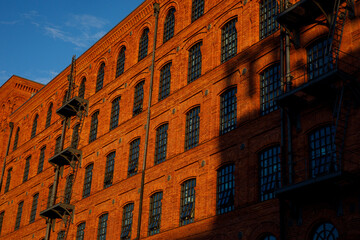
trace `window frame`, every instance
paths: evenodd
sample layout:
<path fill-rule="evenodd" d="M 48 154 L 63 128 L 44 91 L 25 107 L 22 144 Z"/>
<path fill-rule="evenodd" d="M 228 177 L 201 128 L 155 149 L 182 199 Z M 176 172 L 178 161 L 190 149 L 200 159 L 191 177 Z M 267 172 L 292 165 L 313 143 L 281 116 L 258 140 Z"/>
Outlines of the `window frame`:
<path fill-rule="evenodd" d="M 116 78 L 120 76 L 120 75 L 124 73 L 125 68 L 126 54 L 126 47 L 124 46 L 122 46 L 119 52 L 117 60 L 116 71 Z"/>
<path fill-rule="evenodd" d="M 168 11 L 166 17 L 165 16 L 164 26 L 163 39 L 163 43 L 167 42 L 168 41 L 172 38 L 173 38 L 175 30 L 175 15 L 176 9 L 173 7 L 171 7 Z"/>
<path fill-rule="evenodd" d="M 84 240 L 85 234 L 86 222 L 82 222 L 78 224 L 77 227 L 76 236 L 76 240 Z"/>
<path fill-rule="evenodd" d="M 236 129 L 237 125 L 237 88 L 238 87 L 234 86 L 224 91 L 220 96 L 220 135 L 222 135 Z"/>
<path fill-rule="evenodd" d="M 205 5 L 204 0 L 193 0 L 192 3 L 191 20 L 191 22 L 193 22 L 200 18 L 200 17 L 204 15 L 204 7 Z"/>
<path fill-rule="evenodd" d="M 104 213 L 99 217 L 98 226 L 97 236 L 97 240 L 106 240 L 107 226 L 108 217 L 108 213 Z"/>
<path fill-rule="evenodd" d="M 180 209 L 180 226 L 183 226 L 194 222 L 195 214 L 195 200 L 196 194 L 195 190 L 196 184 L 196 178 L 192 178 L 192 179 L 187 180 L 181 184 L 181 188 Z"/>
<path fill-rule="evenodd" d="M 221 29 L 221 63 L 224 63 L 237 55 L 237 31 L 236 24 L 238 20 L 237 18 L 234 18 L 225 23 Z"/>
<path fill-rule="evenodd" d="M 162 208 L 162 204 L 163 192 L 157 192 L 153 194 L 152 194 L 150 198 L 150 208 L 149 213 L 148 232 L 149 236 L 151 236 L 159 233 L 160 232 L 161 220 Z"/>
<path fill-rule="evenodd" d="M 66 181 L 64 192 L 64 203 L 69 204 L 70 204 L 71 199 L 72 195 L 72 190 L 75 176 L 73 175 L 75 174 L 71 174 L 67 176 Z"/>
<path fill-rule="evenodd" d="M 337 228 L 330 222 L 323 222 L 319 224 L 314 229 L 312 234 L 312 238 L 311 239 L 319 240 L 324 239 L 328 239 L 330 233 L 334 238 L 332 239 L 340 239 L 340 236 Z M 323 235 L 325 232 L 326 236 Z"/>
<path fill-rule="evenodd" d="M 47 113 L 45 127 L 45 129 L 49 127 L 51 124 L 52 113 L 53 103 L 50 103 Z"/>
<path fill-rule="evenodd" d="M 23 176 L 23 183 L 27 181 L 28 179 L 29 174 L 30 166 L 31 155 L 27 157 L 25 163 L 24 171 Z"/>
<path fill-rule="evenodd" d="M 36 217 L 37 208 L 39 196 L 39 193 L 37 193 L 33 195 L 32 208 L 31 206 L 30 218 L 29 223 L 33 223 L 35 221 Z"/>
<path fill-rule="evenodd" d="M 17 130 L 14 137 L 13 150 L 14 152 L 17 148 L 19 137 L 19 135 L 20 127 L 17 127 Z"/>
<path fill-rule="evenodd" d="M 22 215 L 23 209 L 23 207 L 24 201 L 20 201 L 22 202 L 19 202 L 18 207 L 15 223 L 15 226 L 14 231 L 18 230 L 20 228 Z"/>
<path fill-rule="evenodd" d="M 86 77 L 83 77 L 79 86 L 78 95 L 78 97 L 85 99 L 85 95 L 86 87 L 85 82 L 86 84 Z"/>
<path fill-rule="evenodd" d="M 276 0 L 263 0 L 259 2 L 259 34 L 260 40 L 262 40 L 271 35 L 280 29 L 279 24 L 276 20 L 276 17 L 279 10 L 279 5 L 278 5 Z M 269 4 L 270 6 L 272 3 L 276 5 L 269 8 Z M 266 9 L 264 2 L 266 2 Z M 271 27 L 270 26 L 270 31 L 268 31 L 270 25 Z M 270 24 L 269 23 L 270 20 Z"/>
<path fill-rule="evenodd" d="M 134 100 L 133 113 L 133 117 L 134 117 L 140 114 L 143 110 L 144 91 L 144 88 L 145 80 L 143 80 L 136 84 L 136 85 L 134 88 Z"/>
<path fill-rule="evenodd" d="M 133 217 L 134 203 L 127 203 L 123 208 L 122 220 L 121 231 L 121 240 L 129 240 L 131 239 L 132 225 Z"/>
<path fill-rule="evenodd" d="M 167 150 L 168 136 L 168 123 L 165 123 L 161 125 L 156 129 L 156 133 L 155 152 L 155 165 L 159 164 L 165 161 L 166 161 Z"/>
<path fill-rule="evenodd" d="M 35 137 L 36 135 L 37 128 L 39 115 L 37 114 L 36 114 L 33 120 L 33 123 L 31 133 L 31 139 Z"/>
<path fill-rule="evenodd" d="M 7 175 L 5 186 L 4 191 L 4 193 L 7 193 L 9 191 L 11 182 L 11 173 L 13 169 L 11 166 L 7 171 L 8 174 Z"/>
<path fill-rule="evenodd" d="M 158 102 L 166 98 L 170 95 L 171 81 L 171 70 L 172 62 L 169 62 L 163 66 L 160 70 L 159 90 Z"/>
<path fill-rule="evenodd" d="M 230 163 L 223 166 L 217 170 L 217 198 L 216 211 L 218 215 L 227 213 L 233 211 L 235 207 L 234 203 L 235 199 L 235 165 L 234 163 Z"/>
<path fill-rule="evenodd" d="M 149 36 L 149 28 L 146 27 L 142 32 L 142 34 L 139 41 L 139 48 L 138 57 L 138 61 L 140 61 L 145 58 L 148 54 L 148 50 Z"/>
<path fill-rule="evenodd" d="M 90 143 L 96 140 L 97 138 L 98 124 L 99 120 L 98 119 L 99 113 L 100 111 L 98 110 L 94 112 L 91 116 L 90 132 L 89 135 L 89 143 Z"/>
<path fill-rule="evenodd" d="M 105 170 L 103 187 L 104 189 L 109 187 L 112 186 L 114 173 L 114 168 L 116 153 L 116 151 L 111 151 L 106 157 L 106 161 Z"/>
<path fill-rule="evenodd" d="M 91 193 L 91 189 L 92 181 L 93 169 L 94 165 L 95 164 L 91 163 L 85 169 L 84 181 L 82 197 L 83 199 L 89 197 Z"/>
<path fill-rule="evenodd" d="M 103 61 L 100 65 L 100 66 L 98 70 L 97 76 L 96 85 L 95 93 L 99 92 L 103 87 L 105 74 L 105 64 Z"/>
<path fill-rule="evenodd" d="M 282 90 L 281 87 L 281 80 L 280 65 L 279 63 L 275 63 L 263 70 L 260 74 L 260 112 L 261 116 L 263 116 L 277 110 L 279 108 L 277 104 L 276 103 L 276 98 L 280 95 Z"/>
<path fill-rule="evenodd" d="M 120 104 L 121 96 L 117 96 L 112 102 L 111 112 L 110 121 L 110 131 L 118 127 L 119 121 L 120 108 Z"/>
<path fill-rule="evenodd" d="M 204 42 L 200 41 L 196 43 L 189 49 L 188 70 L 188 81 L 187 79 L 188 84 L 189 84 L 202 76 L 202 58 L 201 47 L 203 43 Z"/>
<path fill-rule="evenodd" d="M 200 106 L 196 106 L 192 108 L 186 113 L 186 118 L 185 139 L 185 151 L 187 151 L 197 146 L 198 146 L 200 138 Z"/>
<path fill-rule="evenodd" d="M 71 147 L 75 148 L 76 149 L 77 149 L 79 144 L 80 138 L 79 132 L 80 130 L 80 123 L 79 123 L 74 126 L 71 140 Z"/>
<path fill-rule="evenodd" d="M 325 75 L 334 68 L 333 64 L 332 55 L 330 54 L 326 55 L 326 51 L 330 45 L 330 40 L 326 38 L 322 38 L 317 40 L 310 45 L 306 48 L 307 62 L 307 75 L 308 81 L 311 81 Z"/>
<path fill-rule="evenodd" d="M 141 138 L 136 138 L 130 143 L 129 156 L 128 168 L 128 172 L 127 176 L 130 177 L 136 175 L 138 171 L 138 167 L 140 152 L 140 144 Z"/>

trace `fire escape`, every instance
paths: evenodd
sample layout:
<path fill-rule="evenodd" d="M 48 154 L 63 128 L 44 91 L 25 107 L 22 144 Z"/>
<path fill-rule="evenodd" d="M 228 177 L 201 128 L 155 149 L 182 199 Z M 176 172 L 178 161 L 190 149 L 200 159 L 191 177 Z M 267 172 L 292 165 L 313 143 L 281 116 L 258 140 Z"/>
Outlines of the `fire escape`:
<path fill-rule="evenodd" d="M 283 185 L 275 192 L 280 199 L 303 201 L 311 201 L 315 198 L 326 198 L 331 191 L 341 190 L 345 185 L 354 184 L 354 176 L 347 171 L 346 164 L 352 159 L 344 159 L 344 152 L 349 118 L 351 110 L 360 105 L 360 85 L 358 80 L 360 59 L 340 50 L 345 21 L 354 16 L 352 0 L 301 0 L 292 5 L 288 5 L 278 16 L 277 20 L 289 36 L 296 49 L 300 47 L 300 32 L 305 29 L 317 25 L 324 25 L 328 27 L 328 36 L 322 43 L 322 49 L 317 60 L 309 63 L 309 55 L 307 64 L 289 70 L 290 83 L 286 84 L 284 91 L 278 98 L 278 103 L 290 117 L 292 122 L 300 121 L 301 112 L 319 103 L 333 105 L 333 113 L 331 117 L 331 149 L 320 149 L 325 151 L 329 160 L 319 166 L 311 166 L 309 153 L 305 158 L 305 163 L 298 163 L 299 159 L 290 161 L 286 159 L 283 170 Z M 318 174 L 311 174 L 309 168 L 320 173 Z M 294 132 L 290 124 L 290 134 Z"/>
<path fill-rule="evenodd" d="M 65 166 L 70 166 L 73 174 L 75 175 L 82 158 L 82 151 L 77 148 L 81 128 L 82 127 L 76 129 L 77 133 L 73 134 L 72 142 L 69 147 L 64 149 L 64 145 L 66 132 L 66 129 L 69 125 L 71 118 L 76 116 L 81 127 L 82 126 L 84 118 L 87 113 L 88 101 L 81 97 L 75 96 L 71 97 L 74 89 L 75 63 L 75 55 L 72 59 L 71 69 L 68 78 L 68 90 L 63 104 L 56 112 L 62 119 L 62 131 L 60 147 L 60 151 L 48 160 L 54 167 L 55 174 L 53 186 L 50 198 L 49 206 L 44 210 L 40 212 L 40 216 L 46 219 L 47 225 L 45 240 L 50 239 L 51 228 L 54 232 L 56 219 L 62 219 L 67 227 L 70 225 L 68 219 L 73 220 L 73 217 L 75 206 L 70 203 L 69 199 L 57 197 L 57 191 L 59 179 Z M 70 184 L 72 187 L 76 177 L 72 177 Z"/>

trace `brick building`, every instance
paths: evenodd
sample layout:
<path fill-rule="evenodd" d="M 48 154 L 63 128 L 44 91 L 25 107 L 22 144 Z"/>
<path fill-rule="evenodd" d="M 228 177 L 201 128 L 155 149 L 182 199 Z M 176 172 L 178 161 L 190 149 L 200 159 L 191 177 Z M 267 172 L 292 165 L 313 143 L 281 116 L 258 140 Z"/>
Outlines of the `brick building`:
<path fill-rule="evenodd" d="M 158 0 L 146 0 L 134 11 L 45 86 L 13 75 L 0 89 L 1 119 L 0 153 L 2 170 L 0 201 L 0 239 L 177 239 L 242 239 L 259 240 L 290 239 L 360 239 L 360 206 L 359 175 L 360 166 L 359 123 L 360 86 L 359 81 L 360 38 L 359 1 L 318 0 L 285 1 L 265 0 L 260 1 Z"/>

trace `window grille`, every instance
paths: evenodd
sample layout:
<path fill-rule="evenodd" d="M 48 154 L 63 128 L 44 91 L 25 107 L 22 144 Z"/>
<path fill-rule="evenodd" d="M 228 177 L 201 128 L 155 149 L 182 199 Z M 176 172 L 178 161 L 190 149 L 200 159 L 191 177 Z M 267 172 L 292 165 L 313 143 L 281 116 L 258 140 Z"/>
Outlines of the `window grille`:
<path fill-rule="evenodd" d="M 119 119 L 120 101 L 120 99 L 122 98 L 118 97 L 112 101 L 111 117 L 110 122 L 110 131 L 118 126 Z"/>
<path fill-rule="evenodd" d="M 311 177 L 316 177 L 330 173 L 335 172 L 339 170 L 336 161 L 336 152 L 332 150 L 336 147 L 334 146 L 333 137 L 335 128 L 331 126 L 327 126 L 316 129 L 310 133 L 309 137 L 310 157 L 310 171 Z"/>
<path fill-rule="evenodd" d="M 192 109 L 186 114 L 186 123 L 185 142 L 185 150 L 188 150 L 193 148 L 197 146 L 199 142 L 199 131 L 200 119 L 199 115 L 200 111 L 200 107 L 196 107 Z"/>
<path fill-rule="evenodd" d="M 116 73 L 116 77 L 118 77 L 124 72 L 125 60 L 125 54 L 126 48 L 124 47 L 122 47 L 119 53 L 117 61 Z"/>
<path fill-rule="evenodd" d="M 78 93 L 78 97 L 83 98 L 85 98 L 85 85 L 86 79 L 84 76 L 80 84 Z"/>
<path fill-rule="evenodd" d="M 147 27 L 143 32 L 141 38 L 140 37 L 139 48 L 138 61 L 139 61 L 146 57 L 148 53 L 148 36 L 149 30 Z"/>
<path fill-rule="evenodd" d="M 166 42 L 174 36 L 175 17 L 174 12 L 175 14 L 175 8 L 171 8 L 168 12 L 168 13 L 165 20 L 164 27 L 164 33 L 163 40 L 164 44 Z"/>
<path fill-rule="evenodd" d="M 13 150 L 14 152 L 17 148 L 18 143 L 19 135 L 20 128 L 18 126 L 14 139 Z"/>
<path fill-rule="evenodd" d="M 162 206 L 162 198 L 163 194 L 162 192 L 158 192 L 158 193 L 153 194 L 150 199 L 150 204 L 149 223 L 149 235 L 154 235 L 158 233 L 159 233 L 160 229 L 161 218 Z"/>
<path fill-rule="evenodd" d="M 47 208 L 51 207 L 53 204 L 51 201 L 52 192 L 53 186 L 52 184 L 49 188 L 49 190 L 47 202 Z"/>
<path fill-rule="evenodd" d="M 65 231 L 63 230 L 59 232 L 57 236 L 57 240 L 64 240 L 65 238 Z"/>
<path fill-rule="evenodd" d="M 144 81 L 142 81 L 135 86 L 134 103 L 133 112 L 133 116 L 135 116 L 141 113 L 143 109 L 143 103 L 144 91 L 143 87 L 144 85 Z"/>
<path fill-rule="evenodd" d="M 107 213 L 102 215 L 99 218 L 98 229 L 97 240 L 106 240 L 107 225 L 108 215 Z"/>
<path fill-rule="evenodd" d="M 276 22 L 276 17 L 278 13 L 278 5 L 276 0 L 262 0 L 260 3 L 260 39 L 263 39 L 270 35 L 274 33 L 279 29 L 279 25 L 277 21 Z"/>
<path fill-rule="evenodd" d="M 72 174 L 71 174 L 67 177 L 66 182 L 64 194 L 64 203 L 69 204 L 70 204 L 70 203 L 72 192 L 73 183 L 74 179 L 74 175 Z"/>
<path fill-rule="evenodd" d="M 134 204 L 132 203 L 128 204 L 123 208 L 123 210 L 122 226 L 121 231 L 121 240 L 130 240 L 131 238 L 131 230 L 132 226 L 133 214 Z"/>
<path fill-rule="evenodd" d="M 59 152 L 60 154 L 61 148 L 61 136 L 60 136 L 56 138 L 55 146 L 54 155 L 58 154 Z"/>
<path fill-rule="evenodd" d="M 328 49 L 330 46 L 331 40 L 326 39 L 322 39 L 314 44 L 309 48 L 307 50 L 307 61 L 308 79 L 311 80 L 315 79 L 329 72 L 329 71 L 333 69 L 332 60 L 332 55 L 328 53 L 327 53 L 329 49 Z"/>
<path fill-rule="evenodd" d="M 266 236 L 261 239 L 263 240 L 276 240 L 276 237 L 273 235 L 270 234 L 266 235 Z"/>
<path fill-rule="evenodd" d="M 202 58 L 201 50 L 202 42 L 199 42 L 192 47 L 190 48 L 189 53 L 188 72 L 188 83 L 190 83 L 194 81 L 200 77 L 201 76 Z"/>
<path fill-rule="evenodd" d="M 236 128 L 237 120 L 237 99 L 236 97 L 237 89 L 236 87 L 228 90 L 221 95 L 220 100 L 221 98 L 220 111 L 220 133 L 221 135 L 231 131 L 235 129 Z"/>
<path fill-rule="evenodd" d="M 48 109 L 46 120 L 45 128 L 47 128 L 51 125 L 51 121 L 52 113 L 53 103 L 51 103 Z"/>
<path fill-rule="evenodd" d="M 281 186 L 281 174 L 280 151 L 280 146 L 275 146 L 266 149 L 259 153 L 259 167 L 260 189 L 260 201 L 265 201 L 271 199 L 275 197 L 274 191 Z"/>
<path fill-rule="evenodd" d="M 80 124 L 77 124 L 73 129 L 72 139 L 71 142 L 71 147 L 72 147 L 76 149 L 78 146 L 79 140 L 79 136 Z"/>
<path fill-rule="evenodd" d="M 170 71 L 172 63 L 171 62 L 167 64 L 160 70 L 159 95 L 159 101 L 169 96 L 170 92 L 171 75 L 171 71 Z"/>
<path fill-rule="evenodd" d="M 38 115 L 36 115 L 33 121 L 32 129 L 31 134 L 31 138 L 34 138 L 36 136 L 37 124 L 38 119 Z"/>
<path fill-rule="evenodd" d="M 155 157 L 155 164 L 158 164 L 163 162 L 166 160 L 167 144 L 167 136 L 168 136 L 167 132 L 168 128 L 168 124 L 164 124 L 157 128 L 156 133 L 156 138 Z"/>
<path fill-rule="evenodd" d="M 37 173 L 39 174 L 40 173 L 43 171 L 43 167 L 44 163 L 45 155 L 46 146 L 45 146 L 43 147 L 42 147 L 40 151 L 40 155 L 39 160 Z"/>
<path fill-rule="evenodd" d="M 77 240 L 85 240 L 84 235 L 85 237 L 85 231 L 86 223 L 84 222 L 82 223 L 80 223 L 77 228 L 76 239 Z"/>
<path fill-rule="evenodd" d="M 85 171 L 85 175 L 83 191 L 83 198 L 90 196 L 91 186 L 92 180 L 92 176 L 93 164 L 91 164 L 87 166 Z"/>
<path fill-rule="evenodd" d="M 30 216 L 30 220 L 29 222 L 31 223 L 35 221 L 37 208 L 38 201 L 39 195 L 39 193 L 36 193 L 33 197 L 32 206 Z"/>
<path fill-rule="evenodd" d="M 193 22 L 199 18 L 204 14 L 204 0 L 193 0 L 192 3 L 192 18 L 191 16 L 192 22 Z"/>
<path fill-rule="evenodd" d="M 15 230 L 18 230 L 20 226 L 22 214 L 23 208 L 23 204 L 24 202 L 23 201 L 19 203 L 18 206 L 17 214 L 16 219 L 15 226 Z"/>
<path fill-rule="evenodd" d="M 98 71 L 96 85 L 96 92 L 100 91 L 103 87 L 104 76 L 105 68 L 105 63 L 102 63 Z"/>
<path fill-rule="evenodd" d="M 184 182 L 181 186 L 181 198 L 180 219 L 180 226 L 186 225 L 193 222 L 194 221 L 195 209 L 195 193 L 196 179 L 191 179 Z"/>
<path fill-rule="evenodd" d="M 111 186 L 113 181 L 114 166 L 115 156 L 115 151 L 107 155 L 106 167 L 105 171 L 104 184 L 104 188 L 107 188 Z"/>
<path fill-rule="evenodd" d="M 29 156 L 26 160 L 25 165 L 23 177 L 23 183 L 27 181 L 28 179 L 30 164 L 31 156 Z"/>
<path fill-rule="evenodd" d="M 97 111 L 92 115 L 91 120 L 91 124 L 89 138 L 89 143 L 90 143 L 96 140 L 97 135 L 98 123 L 98 119 L 99 111 Z"/>
<path fill-rule="evenodd" d="M 8 171 L 6 182 L 5 186 L 4 193 L 7 193 L 9 190 L 11 179 L 11 175 L 12 169 L 11 167 Z"/>
<path fill-rule="evenodd" d="M 139 152 L 140 138 L 136 139 L 130 143 L 130 152 L 129 156 L 128 173 L 128 177 L 135 175 L 137 173 L 138 169 Z"/>
<path fill-rule="evenodd" d="M 325 239 L 338 240 L 340 239 L 339 234 L 337 228 L 332 224 L 327 222 L 320 224 L 315 230 L 312 239 L 315 240 L 321 240 Z"/>
<path fill-rule="evenodd" d="M 234 176 L 235 166 L 234 164 L 230 164 L 225 166 L 224 166 L 218 170 L 217 175 L 217 214 L 223 214 L 234 210 L 234 206 L 235 186 L 235 178 Z"/>
<path fill-rule="evenodd" d="M 5 211 L 2 211 L 0 214 L 0 233 L 1 235 L 2 227 L 2 226 L 4 218 Z"/>
<path fill-rule="evenodd" d="M 276 64 L 274 65 L 269 67 L 262 72 L 260 76 L 260 107 L 261 115 L 265 115 L 269 113 L 278 109 L 278 106 L 275 101 L 278 96 L 280 95 L 281 89 L 280 65 L 281 64 Z"/>
<path fill-rule="evenodd" d="M 237 19 L 233 19 L 224 25 L 222 29 L 221 53 L 221 63 L 223 63 L 235 56 L 237 53 L 237 34 L 236 25 Z"/>

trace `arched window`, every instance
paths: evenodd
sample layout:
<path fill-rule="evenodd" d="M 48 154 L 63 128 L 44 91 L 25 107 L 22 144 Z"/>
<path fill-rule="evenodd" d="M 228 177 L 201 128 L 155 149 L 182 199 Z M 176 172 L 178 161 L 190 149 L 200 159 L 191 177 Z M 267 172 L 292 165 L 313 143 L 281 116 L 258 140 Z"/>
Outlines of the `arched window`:
<path fill-rule="evenodd" d="M 52 113 L 53 103 L 50 103 L 50 105 L 48 109 L 46 120 L 45 128 L 47 128 L 51 125 L 51 121 Z"/>
<path fill-rule="evenodd" d="M 10 187 L 11 179 L 12 168 L 9 168 L 7 172 L 7 177 L 5 186 L 4 191 L 4 193 L 8 192 Z"/>
<path fill-rule="evenodd" d="M 97 135 L 98 123 L 98 119 L 99 111 L 96 111 L 91 117 L 91 122 L 89 138 L 89 143 L 94 142 L 92 141 L 96 140 Z"/>
<path fill-rule="evenodd" d="M 46 146 L 43 146 L 40 151 L 40 153 L 38 167 L 37 173 L 39 174 L 40 173 L 43 171 L 44 162 L 45 158 L 45 154 Z"/>
<path fill-rule="evenodd" d="M 171 74 L 171 67 L 172 63 L 171 62 L 167 64 L 160 70 L 160 74 L 159 91 L 159 98 L 158 96 L 159 101 L 169 96 L 170 92 Z"/>
<path fill-rule="evenodd" d="M 267 234 L 267 235 L 260 239 L 263 240 L 276 240 L 276 237 L 275 236 L 271 234 Z"/>
<path fill-rule="evenodd" d="M 111 115 L 110 124 L 110 130 L 111 130 L 117 127 L 119 122 L 119 118 L 120 102 L 121 97 L 118 97 L 112 101 Z"/>
<path fill-rule="evenodd" d="M 116 73 L 116 77 L 120 76 L 124 71 L 125 61 L 125 54 L 126 48 L 124 47 L 122 47 L 119 53 L 117 61 Z"/>
<path fill-rule="evenodd" d="M 63 105 L 67 102 L 68 98 L 68 91 L 66 90 L 63 98 L 62 105 Z"/>
<path fill-rule="evenodd" d="M 139 48 L 138 61 L 139 61 L 146 57 L 148 53 L 148 36 L 149 30 L 147 27 L 143 32 L 141 38 L 140 37 Z"/>
<path fill-rule="evenodd" d="M 133 140 L 130 144 L 129 158 L 128 169 L 128 177 L 132 176 L 136 174 L 138 170 L 138 164 L 140 148 L 140 138 Z"/>
<path fill-rule="evenodd" d="M 70 204 L 71 197 L 72 193 L 72 189 L 74 180 L 74 176 L 75 175 L 71 174 L 67 177 L 66 182 L 64 194 L 64 203 L 69 204 Z"/>
<path fill-rule="evenodd" d="M 31 223 L 35 221 L 36 214 L 37 208 L 38 203 L 39 193 L 36 193 L 33 197 L 32 208 L 31 206 L 30 220 L 29 222 Z"/>
<path fill-rule="evenodd" d="M 18 205 L 18 207 L 16 219 L 15 226 L 15 230 L 19 229 L 21 221 L 22 213 L 23 209 L 24 201 L 21 201 Z"/>
<path fill-rule="evenodd" d="M 199 114 L 200 112 L 200 107 L 195 107 L 188 111 L 186 115 L 186 123 L 185 142 L 185 150 L 188 150 L 193 148 L 197 146 L 199 142 L 199 138 L 200 120 Z"/>
<path fill-rule="evenodd" d="M 221 214 L 229 212 L 234 210 L 235 185 L 235 178 L 234 174 L 235 170 L 235 165 L 233 164 L 229 164 L 220 168 L 217 172 L 217 214 Z"/>
<path fill-rule="evenodd" d="M 13 147 L 13 151 L 15 151 L 17 148 L 18 143 L 19 135 L 20 128 L 18 126 L 16 133 L 15 134 Z"/>
<path fill-rule="evenodd" d="M 168 128 L 168 124 L 167 123 L 162 125 L 156 129 L 156 137 L 155 156 L 155 164 L 158 164 L 163 162 L 166 160 L 167 144 L 167 139 L 168 135 L 167 132 Z"/>
<path fill-rule="evenodd" d="M 221 63 L 223 63 L 235 56 L 237 53 L 237 33 L 236 26 L 237 18 L 235 18 L 224 25 L 222 29 L 221 51 Z"/>
<path fill-rule="evenodd" d="M 162 192 L 158 192 L 158 193 L 153 194 L 150 199 L 150 204 L 149 223 L 149 236 L 159 233 L 160 229 L 161 218 L 162 206 L 162 201 L 163 194 Z"/>
<path fill-rule="evenodd" d="M 133 217 L 133 213 L 134 205 L 135 204 L 131 203 L 124 206 L 123 210 L 122 223 L 121 236 L 121 240 L 130 240 L 131 238 L 131 232 Z"/>
<path fill-rule="evenodd" d="M 196 179 L 190 179 L 186 181 L 181 185 L 181 198 L 180 219 L 180 226 L 183 226 L 188 224 L 194 222 L 195 208 L 195 193 Z"/>
<path fill-rule="evenodd" d="M 107 155 L 106 165 L 104 181 L 104 188 L 107 188 L 111 186 L 113 182 L 114 169 L 114 165 L 115 157 L 116 152 L 114 151 Z"/>
<path fill-rule="evenodd" d="M 279 25 L 277 21 L 276 22 L 276 17 L 278 13 L 278 7 L 277 0 L 262 0 L 260 3 L 260 39 L 263 39 L 275 32 L 279 29 Z"/>
<path fill-rule="evenodd" d="M 275 99 L 280 95 L 281 87 L 280 68 L 280 64 L 275 64 L 265 69 L 260 75 L 260 109 L 261 115 L 265 115 L 269 113 L 278 109 L 278 107 L 276 104 Z"/>
<path fill-rule="evenodd" d="M 73 129 L 73 131 L 71 145 L 73 148 L 77 148 L 78 146 L 79 140 L 79 136 L 80 124 L 77 124 Z"/>
<path fill-rule="evenodd" d="M 188 83 L 190 83 L 197 79 L 201 76 L 202 61 L 202 57 L 201 50 L 202 42 L 200 42 L 196 44 L 189 49 L 188 69 Z"/>
<path fill-rule="evenodd" d="M 330 70 L 333 68 L 332 61 L 332 55 L 326 52 L 329 50 L 331 40 L 325 39 L 321 39 L 310 46 L 307 50 L 307 61 L 308 79 L 311 80 L 315 79 L 325 74 Z"/>
<path fill-rule="evenodd" d="M 84 76 L 80 84 L 78 93 L 78 97 L 83 98 L 85 98 L 85 85 L 86 79 Z"/>
<path fill-rule="evenodd" d="M 337 240 L 339 239 L 339 235 L 338 231 L 334 225 L 328 222 L 327 222 L 319 225 L 318 225 L 313 234 L 311 239 L 314 240 Z"/>
<path fill-rule="evenodd" d="M 96 88 L 96 92 L 97 92 L 103 88 L 104 75 L 105 67 L 105 63 L 102 63 L 98 71 L 97 77 Z"/>
<path fill-rule="evenodd" d="M 83 196 L 81 197 L 85 198 L 89 196 L 90 196 L 92 180 L 93 165 L 95 164 L 91 163 L 93 164 L 88 165 L 85 170 L 85 174 L 83 190 Z"/>
<path fill-rule="evenodd" d="M 163 41 L 164 43 L 170 39 L 174 36 L 175 16 L 174 14 L 175 12 L 175 8 L 172 8 L 169 10 L 164 23 L 164 32 Z"/>
<path fill-rule="evenodd" d="M 76 240 L 84 240 L 85 238 L 84 239 L 85 235 L 85 230 L 86 224 L 87 223 L 84 222 L 80 223 L 77 227 Z"/>
<path fill-rule="evenodd" d="M 192 22 L 193 22 L 203 15 L 204 11 L 204 0 L 193 0 L 192 3 L 192 18 L 191 16 Z"/>
<path fill-rule="evenodd" d="M 31 134 L 31 138 L 34 138 L 36 136 L 37 124 L 38 119 L 38 115 L 37 113 L 33 121 L 32 129 Z"/>
<path fill-rule="evenodd" d="M 23 179 L 23 183 L 27 181 L 28 179 L 29 172 L 30 166 L 30 164 L 31 156 L 27 157 L 26 160 L 24 170 Z"/>
<path fill-rule="evenodd" d="M 134 99 L 133 116 L 135 116 L 141 113 L 143 109 L 143 105 L 144 91 L 143 87 L 144 85 L 144 81 L 142 81 L 136 85 L 135 88 Z"/>
<path fill-rule="evenodd" d="M 237 120 L 237 100 L 236 95 L 237 89 L 238 88 L 234 87 L 230 89 L 221 94 L 220 99 L 220 133 L 221 135 L 231 131 L 235 129 L 236 128 Z"/>

